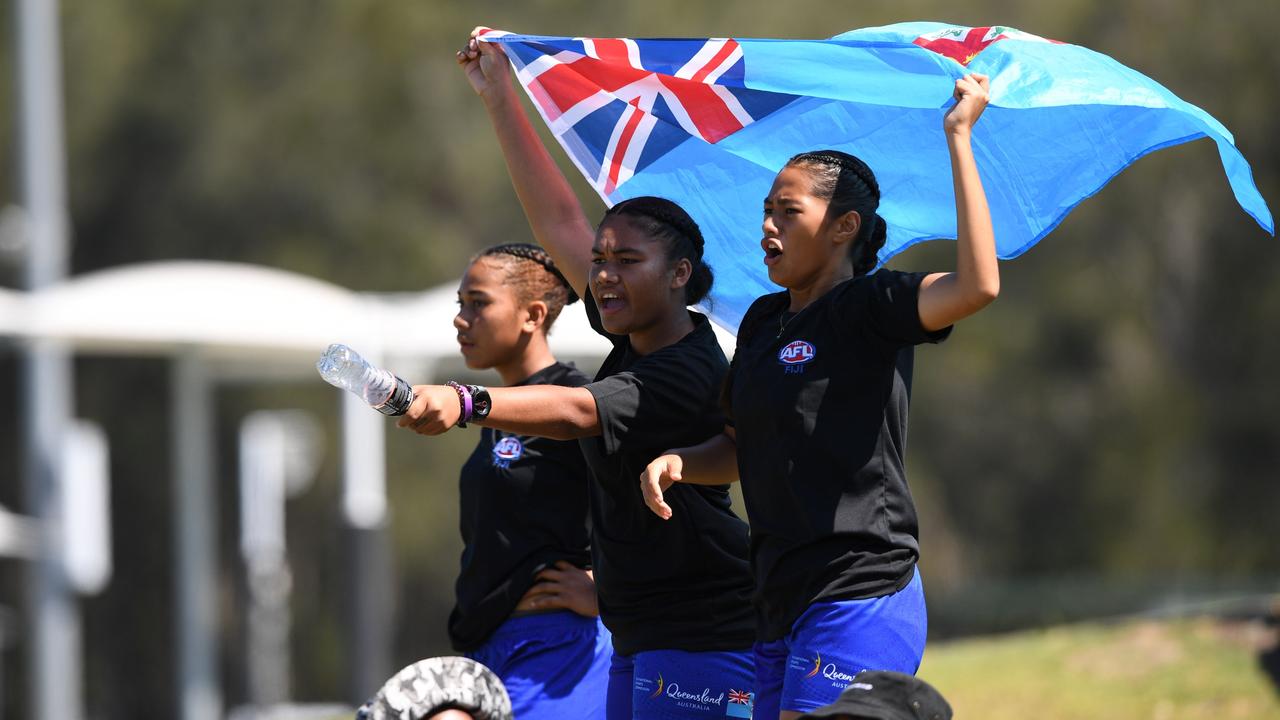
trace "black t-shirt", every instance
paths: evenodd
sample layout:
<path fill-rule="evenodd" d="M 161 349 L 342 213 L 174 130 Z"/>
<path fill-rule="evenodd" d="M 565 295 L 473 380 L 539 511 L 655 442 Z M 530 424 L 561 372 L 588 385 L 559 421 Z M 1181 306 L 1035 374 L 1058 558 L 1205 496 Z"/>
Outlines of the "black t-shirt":
<path fill-rule="evenodd" d="M 786 635 L 799 615 L 813 602 L 874 597 L 895 592 L 909 581 L 918 557 L 917 518 L 903 469 L 914 344 L 943 341 L 951 328 L 929 334 L 920 325 L 917 303 L 919 284 L 925 275 L 883 271 L 843 282 L 794 315 L 787 312 L 790 300 L 786 292 L 760 297 L 743 318 L 727 391 L 737 435 L 739 471 L 751 526 L 751 555 L 761 636 L 766 642 Z"/>
<path fill-rule="evenodd" d="M 588 296 L 585 307 L 593 327 L 615 345 L 588 389 L 595 398 L 603 435 L 579 440 L 595 481 L 592 485 L 592 552 L 601 618 L 613 635 L 615 651 L 624 654 L 660 649 L 696 651 L 738 650 L 750 647 L 754 639 L 747 526 L 731 509 L 727 486 L 675 485 L 663 494 L 674 514 L 670 520 L 661 520 L 644 504 L 639 477 L 650 461 L 667 449 L 696 445 L 723 431 L 725 420 L 717 400 L 728 366 L 707 318 L 692 312 L 695 329 L 678 342 L 643 356 L 634 352 L 627 337 L 605 333 L 595 304 Z"/>
<path fill-rule="evenodd" d="M 535 572 L 562 559 L 582 567 L 589 565 L 588 472 L 577 443 L 510 434 L 490 428 L 481 428 L 480 442 L 462 468 L 460 480 L 460 522 L 464 548 L 456 590 L 456 604 L 447 624 L 452 644 L 457 651 L 473 650 L 483 644 L 497 627 L 509 617 L 521 597 L 533 585 Z M 536 373 L 517 385 L 555 385 L 578 387 L 587 384 L 588 377 L 571 365 L 556 363 Z"/>

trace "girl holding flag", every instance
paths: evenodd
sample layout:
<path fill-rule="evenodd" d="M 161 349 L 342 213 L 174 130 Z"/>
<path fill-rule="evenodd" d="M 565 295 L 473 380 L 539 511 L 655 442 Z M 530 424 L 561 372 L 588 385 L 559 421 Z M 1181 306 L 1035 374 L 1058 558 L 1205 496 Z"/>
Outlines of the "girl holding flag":
<path fill-rule="evenodd" d="M 602 719 L 611 651 L 609 634 L 600 624 L 590 570 L 587 494 L 588 473 L 577 443 L 511 434 L 484 427 L 477 446 L 460 471 L 460 522 L 464 545 L 454 607 L 447 624 L 453 648 L 486 665 L 503 680 L 516 716 L 523 720 Z M 546 337 L 565 305 L 578 299 L 545 251 L 535 245 L 516 243 L 489 247 L 471 260 L 458 288 L 459 310 L 453 321 L 461 351 L 469 368 L 496 370 L 506 386 L 549 385 L 571 388 L 585 385 L 589 379 L 574 367 L 555 360 Z"/>
<path fill-rule="evenodd" d="M 969 138 L 987 102 L 987 77 L 969 74 L 955 83 L 955 104 L 943 118 L 957 205 L 957 269 L 950 273 L 907 273 L 884 270 L 871 274 L 885 240 L 885 223 L 876 213 L 881 195 L 874 173 L 859 159 L 836 150 L 795 155 L 778 174 L 764 202 L 762 250 L 770 279 L 787 290 L 757 299 L 742 319 L 725 395 L 734 427 L 704 443 L 672 450 L 650 463 L 640 480 L 647 504 L 660 518 L 679 518 L 665 496 L 683 484 L 724 483 L 740 474 L 750 522 L 760 640 L 756 645 L 756 718 L 792 718 L 833 701 L 862 669 L 916 672 L 925 646 L 926 612 L 918 571 L 917 518 L 905 479 L 904 460 L 913 345 L 944 340 L 956 322 L 981 310 L 998 295 L 999 277 L 991 219 Z"/>
<path fill-rule="evenodd" d="M 646 465 L 668 447 L 695 445 L 719 434 L 725 425 L 718 399 L 728 365 L 706 316 L 686 310 L 709 292 L 713 275 L 702 259 L 703 240 L 697 225 L 680 207 L 659 198 L 636 198 L 612 207 L 594 231 L 569 185 L 535 134 L 514 91 L 505 54 L 495 45 L 477 43 L 474 35 L 457 59 L 489 112 L 518 195 L 537 239 L 585 301 L 591 325 L 615 346 L 592 383 L 580 388 L 533 386 L 488 389 L 459 386 L 416 386 L 414 403 L 400 424 L 430 436 L 467 422 L 522 435 L 578 440 L 591 473 L 592 558 L 601 617 L 613 636 L 614 651 L 607 696 L 609 720 L 750 717 L 754 624 L 749 602 L 752 586 L 747 560 L 747 527 L 732 511 L 726 484 L 673 487 L 666 500 L 679 510 L 680 520 L 665 523 L 648 511 L 635 481 Z"/>

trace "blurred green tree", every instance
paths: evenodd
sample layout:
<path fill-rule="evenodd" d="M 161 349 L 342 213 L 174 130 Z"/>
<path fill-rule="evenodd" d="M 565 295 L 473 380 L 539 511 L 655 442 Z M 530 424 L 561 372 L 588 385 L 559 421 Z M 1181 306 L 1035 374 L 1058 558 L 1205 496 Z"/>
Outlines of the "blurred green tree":
<path fill-rule="evenodd" d="M 1280 210 L 1280 55 L 1271 36 L 1280 23 L 1280 3 L 1232 2 L 1208 12 L 1191 0 L 1064 1 L 1045 5 L 987 0 L 958 7 L 931 0 L 861 2 L 608 3 L 562 0 L 390 3 L 373 0 L 120 0 L 62 4 L 75 273 L 164 258 L 209 258 L 278 266 L 361 290 L 412 291 L 454 278 L 468 255 L 487 244 L 529 237 L 482 110 L 453 63 L 453 53 L 476 23 L 535 33 L 610 36 L 817 37 L 900 20 L 935 19 L 973 25 L 999 23 L 1094 48 L 1150 75 L 1218 117 L 1235 132 L 1264 195 Z M 1053 235 L 1023 258 L 1005 264 L 1002 298 L 942 346 L 918 353 L 909 463 L 922 519 L 924 566 L 938 628 L 944 635 L 1128 608 L 1182 588 L 1236 589 L 1278 575 L 1280 554 L 1271 519 L 1280 503 L 1280 383 L 1273 370 L 1280 362 L 1280 250 L 1235 207 L 1210 143 L 1197 142 L 1145 158 L 1077 210 Z M 108 427 L 112 447 L 116 577 L 106 593 L 85 602 L 89 705 L 100 718 L 168 716 L 172 712 L 169 460 L 163 442 L 169 421 L 164 363 L 130 358 L 82 358 L 77 364 L 78 412 Z M 392 430 L 388 440 L 398 598 L 396 666 L 442 651 L 457 554 L 455 471 L 472 438 L 460 433 L 432 443 Z M 338 457 L 328 456 L 314 491 L 290 505 L 289 540 L 295 579 L 295 690 L 303 700 L 342 697 L 345 668 L 342 607 L 348 588 L 337 520 Z M 234 387 L 219 392 L 220 513 L 227 700 L 240 701 L 234 457 L 236 425 L 252 409 L 302 405 L 336 427 L 332 394 L 317 382 L 308 386 Z M 20 407 L 0 402 L 0 478 L 18 476 Z M 0 194 L 14 198 L 14 118 L 0 113 Z M 1052 578 L 1090 578 L 1088 588 L 1117 588 L 1113 599 L 1015 588 Z M 933 242 L 894 260 L 897 268 L 948 269 L 951 246 Z M 3 696 L 9 715 L 18 716 L 24 697 L 21 654 L 11 653 Z M 15 355 L 0 352 L 1 398 L 17 398 Z M 0 42 L 0 91 L 13 98 L 13 44 Z M 19 574 L 0 572 L 0 604 L 20 604 Z M 591 216 L 604 208 L 556 150 Z M 3 482 L 0 503 L 21 508 L 20 483 Z M 0 264 L 0 284 L 17 285 L 18 268 Z"/>

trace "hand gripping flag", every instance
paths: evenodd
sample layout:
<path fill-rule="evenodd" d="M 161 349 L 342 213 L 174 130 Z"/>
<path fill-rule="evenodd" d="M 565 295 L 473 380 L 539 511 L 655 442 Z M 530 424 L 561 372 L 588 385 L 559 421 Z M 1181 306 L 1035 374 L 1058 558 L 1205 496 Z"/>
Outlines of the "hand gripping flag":
<path fill-rule="evenodd" d="M 851 31 L 827 40 L 639 40 L 523 36 L 489 31 L 482 40 L 502 43 L 524 89 L 576 166 L 608 205 L 644 194 L 677 201 L 699 223 L 707 240 L 706 257 L 717 275 L 710 311 L 720 324 L 733 330 L 754 298 L 777 289 L 768 280 L 758 247 L 762 202 L 776 173 L 794 153 L 823 148 L 841 149 L 863 158 L 876 173 L 883 193 L 879 211 L 889 227 L 881 263 L 916 242 L 956 236 L 954 196 L 941 118 L 951 103 L 955 80 L 970 71 L 991 77 L 990 104 L 974 131 L 973 143 L 992 213 L 1000 258 L 1015 258 L 1045 236 L 1079 203 L 1144 154 L 1205 136 L 1214 140 L 1238 203 L 1266 230 L 1274 234 L 1273 219 L 1232 136 L 1217 120 L 1147 77 L 1099 53 L 1003 27 L 963 28 L 926 21 Z"/>

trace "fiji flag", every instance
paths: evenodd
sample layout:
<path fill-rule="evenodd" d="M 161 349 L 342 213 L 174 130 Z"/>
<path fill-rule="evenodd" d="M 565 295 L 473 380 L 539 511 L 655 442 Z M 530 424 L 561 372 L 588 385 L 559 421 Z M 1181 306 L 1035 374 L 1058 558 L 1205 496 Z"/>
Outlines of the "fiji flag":
<path fill-rule="evenodd" d="M 730 689 L 727 695 L 728 701 L 726 708 L 726 717 L 751 719 L 753 712 L 753 693 L 746 691 L 741 691 L 734 689 Z"/>
<path fill-rule="evenodd" d="M 834 147 L 862 157 L 879 177 L 888 236 L 881 262 L 917 242 L 956 235 L 954 197 L 942 121 L 957 79 L 969 71 L 991 76 L 990 105 L 975 130 L 973 143 L 993 216 L 999 256 L 1016 257 L 1046 235 L 1078 204 L 1139 157 L 1155 150 L 1203 137 L 1214 139 L 1237 201 L 1264 229 L 1275 234 L 1272 217 L 1232 136 L 1217 120 L 1143 75 L 1093 51 L 1002 27 L 965 28 L 919 21 L 854 31 L 826 40 L 637 40 L 522 36 L 490 31 L 481 39 L 503 44 L 524 89 L 577 167 L 608 205 L 638 195 L 659 195 L 680 203 L 701 226 L 707 241 L 706 256 L 717 275 L 710 311 L 720 324 L 734 330 L 752 299 L 778 289 L 768 281 L 759 250 L 761 202 L 775 175 L 789 157 L 805 150 Z"/>

